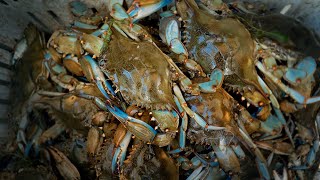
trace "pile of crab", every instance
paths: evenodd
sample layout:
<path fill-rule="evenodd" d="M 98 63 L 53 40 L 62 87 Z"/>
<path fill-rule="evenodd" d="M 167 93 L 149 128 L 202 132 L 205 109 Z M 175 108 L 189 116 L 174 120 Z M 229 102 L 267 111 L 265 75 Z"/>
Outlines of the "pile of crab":
<path fill-rule="evenodd" d="M 95 12 L 79 1 L 71 3 L 70 7 L 77 20 L 68 28 L 54 32 L 46 43 L 44 35 L 31 25 L 25 31 L 25 37 L 17 46 L 14 58 L 16 73 L 16 94 L 14 98 L 13 118 L 19 122 L 16 140 L 11 146 L 11 151 L 21 151 L 24 157 L 33 161 L 30 167 L 46 169 L 47 173 L 37 171 L 41 176 L 71 179 L 89 178 L 156 179 L 168 177 L 174 179 L 211 179 L 215 178 L 228 179 L 248 178 L 279 179 L 304 178 L 309 169 L 313 167 L 319 147 L 320 114 L 317 114 L 320 98 L 315 75 L 318 71 L 316 60 L 312 57 L 286 49 L 269 40 L 255 40 L 241 22 L 232 17 L 223 4 L 219 10 L 227 13 L 218 13 L 198 4 L 193 0 L 184 0 L 126 1 L 125 6 L 121 1 L 111 0 L 107 3 L 108 13 Z M 126 11 L 123 7 L 130 7 Z"/>

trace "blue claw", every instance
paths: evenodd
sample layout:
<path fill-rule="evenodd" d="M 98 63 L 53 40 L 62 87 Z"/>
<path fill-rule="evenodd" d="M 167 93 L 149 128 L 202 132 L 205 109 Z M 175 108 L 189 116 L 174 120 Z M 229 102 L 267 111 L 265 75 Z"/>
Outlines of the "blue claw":
<path fill-rule="evenodd" d="M 103 33 L 109 30 L 110 30 L 110 26 L 107 24 L 103 24 L 100 29 L 97 30 L 92 33 L 91 34 L 98 37 L 102 35 L 103 35 Z"/>
<path fill-rule="evenodd" d="M 317 65 L 315 59 L 309 56 L 305 58 L 296 65 L 296 69 L 302 70 L 303 71 L 307 73 L 307 76 L 313 75 L 313 74 L 315 71 L 317 67 Z"/>
<path fill-rule="evenodd" d="M 307 73 L 305 71 L 297 69 L 292 68 L 288 68 L 288 69 L 284 76 L 284 79 L 290 83 L 294 85 L 301 81 L 303 79 L 307 76 Z"/>
<path fill-rule="evenodd" d="M 171 39 L 169 46 L 170 44 L 170 48 L 174 53 L 179 54 L 183 54 L 187 56 L 187 51 L 181 41 L 177 39 L 173 39 L 172 41 Z"/>
<path fill-rule="evenodd" d="M 112 11 L 111 15 L 114 19 L 119 20 L 129 19 L 129 16 L 122 6 L 121 4 L 117 3 L 112 6 Z"/>
<path fill-rule="evenodd" d="M 316 69 L 317 65 L 316 66 L 316 61 L 311 57 L 306 57 L 297 64 L 295 68 L 289 68 L 284 76 L 285 80 L 294 85 L 311 76 L 312 76 Z"/>
<path fill-rule="evenodd" d="M 285 92 L 289 95 L 296 101 L 301 104 L 309 104 L 314 103 L 320 101 L 320 96 L 317 96 L 309 98 L 304 97 L 302 94 L 295 90 L 285 85 L 281 82 L 281 80 L 274 76 L 273 75 L 273 74 L 268 71 L 260 61 L 258 61 L 257 60 L 256 65 L 261 72 L 262 72 L 275 83 Z"/>
<path fill-rule="evenodd" d="M 82 29 L 91 30 L 98 29 L 98 26 L 92 25 L 77 21 L 75 21 L 73 27 L 79 28 Z"/>
<path fill-rule="evenodd" d="M 160 1 L 154 4 L 142 6 L 140 7 L 137 3 L 132 6 L 129 11 L 129 16 L 133 18 L 133 22 L 136 22 L 138 20 L 148 16 L 153 13 L 157 11 L 163 7 L 171 3 L 173 1 L 171 0 L 160 0 Z"/>
<path fill-rule="evenodd" d="M 210 77 L 210 81 L 202 83 L 199 83 L 199 85 L 201 92 L 209 93 L 211 92 L 215 92 L 215 89 L 221 86 L 224 78 L 223 72 L 219 69 L 214 69 Z"/>
<path fill-rule="evenodd" d="M 108 111 L 114 115 L 121 123 L 123 123 L 130 132 L 143 141 L 152 142 L 156 135 L 157 135 L 157 131 L 153 129 L 150 125 L 138 119 L 131 117 L 116 106 L 111 107 L 109 104 L 106 104 L 96 97 L 84 94 L 80 95 L 85 98 L 94 100 L 95 104 L 101 109 L 107 111 Z"/>
<path fill-rule="evenodd" d="M 66 69 L 62 65 L 55 63 L 53 59 L 52 60 L 52 55 L 48 52 L 47 52 L 44 57 L 45 58 L 44 63 L 44 64 L 46 68 L 50 74 L 67 74 L 67 73 Z"/>
<path fill-rule="evenodd" d="M 109 111 L 115 116 L 116 116 L 118 120 L 119 120 L 124 124 L 128 126 L 129 123 L 134 123 L 139 124 L 144 127 L 152 134 L 152 138 L 148 138 L 148 139 L 151 143 L 157 133 L 157 131 L 153 129 L 150 125 L 138 119 L 131 117 L 117 107 L 116 106 L 113 108 L 109 106 L 106 106 Z M 138 137 L 140 137 L 139 135 Z"/>
<path fill-rule="evenodd" d="M 217 81 L 217 83 L 222 83 L 223 79 L 224 79 L 224 75 L 222 71 L 223 70 L 218 69 L 214 69 L 211 74 L 210 76 L 210 80 L 213 81 Z"/>
<path fill-rule="evenodd" d="M 94 82 L 96 83 L 98 88 L 105 97 L 109 100 L 111 99 L 107 92 L 106 93 L 105 87 L 107 88 L 109 92 L 113 95 L 115 95 L 114 90 L 113 90 L 111 85 L 106 79 L 100 68 L 96 62 L 91 56 L 87 55 L 85 56 L 84 56 L 80 59 L 80 63 L 83 68 L 85 76 L 89 81 Z"/>
<path fill-rule="evenodd" d="M 168 45 L 170 45 L 171 41 L 174 39 L 180 40 L 180 32 L 178 23 L 176 19 L 174 18 L 165 18 L 161 20 L 160 23 L 159 28 L 160 26 L 160 35 L 163 41 Z"/>
<path fill-rule="evenodd" d="M 121 167 L 124 161 L 126 156 L 126 152 L 131 139 L 132 133 L 128 131 L 125 136 L 124 138 L 121 142 L 119 146 L 116 150 L 113 156 L 112 163 L 112 172 L 115 173 L 115 168 L 116 170 L 118 159 L 119 161 L 119 166 Z"/>

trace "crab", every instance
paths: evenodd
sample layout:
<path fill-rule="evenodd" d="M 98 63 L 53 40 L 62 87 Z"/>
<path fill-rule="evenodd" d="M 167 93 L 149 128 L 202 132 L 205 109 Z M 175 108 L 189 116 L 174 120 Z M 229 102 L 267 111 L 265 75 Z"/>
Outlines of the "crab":
<path fill-rule="evenodd" d="M 264 88 L 264 84 L 260 84 L 254 63 L 254 42 L 246 28 L 238 20 L 231 18 L 216 19 L 216 17 L 205 11 L 199 8 L 195 2 L 190 0 L 176 2 L 176 7 L 170 12 L 163 13 L 163 17 L 160 21 L 160 34 L 162 41 L 168 45 L 172 51 L 176 53 L 180 56 L 184 56 L 185 62 L 192 57 L 203 69 L 204 73 L 211 74 L 210 77 L 214 78 L 212 72 L 215 71 L 220 71 L 223 77 L 219 79 L 219 85 L 223 83 L 223 87 L 232 91 L 236 91 L 240 96 L 242 101 L 246 100 L 247 104 L 253 108 L 252 116 L 257 117 L 262 120 L 266 120 L 270 113 L 271 107 Z M 181 37 L 179 28 L 180 20 L 183 21 L 184 30 Z M 275 98 L 269 91 L 271 101 L 273 102 Z M 178 12 L 179 18 L 174 14 Z M 176 33 L 168 33 L 172 31 Z"/>

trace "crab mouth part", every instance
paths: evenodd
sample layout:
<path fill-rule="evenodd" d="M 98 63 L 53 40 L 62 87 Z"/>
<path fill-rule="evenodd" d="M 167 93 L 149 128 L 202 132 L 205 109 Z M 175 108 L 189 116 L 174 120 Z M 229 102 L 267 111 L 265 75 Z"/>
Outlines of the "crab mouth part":
<path fill-rule="evenodd" d="M 258 105 L 254 104 L 248 100 L 243 96 L 243 92 L 240 91 L 228 86 L 224 85 L 223 86 L 223 87 L 238 103 L 240 105 L 246 108 L 246 109 L 250 114 L 252 117 L 257 118 L 260 112 L 262 111 L 263 107 Z"/>

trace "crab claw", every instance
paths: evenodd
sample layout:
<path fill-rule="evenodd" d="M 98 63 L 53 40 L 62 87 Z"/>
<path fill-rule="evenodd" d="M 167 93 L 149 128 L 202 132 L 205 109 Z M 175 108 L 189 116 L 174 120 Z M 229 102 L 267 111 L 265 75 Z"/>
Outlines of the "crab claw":
<path fill-rule="evenodd" d="M 73 25 L 73 27 L 87 30 L 93 30 L 98 29 L 98 26 L 93 25 L 85 23 L 79 21 L 75 21 Z"/>
<path fill-rule="evenodd" d="M 109 104 L 105 104 L 102 100 L 94 96 L 89 95 L 85 94 L 81 94 L 80 97 L 93 100 L 98 107 L 103 110 L 108 111 L 114 115 L 127 129 L 129 131 L 138 138 L 144 141 L 149 142 L 153 142 L 154 139 L 157 134 L 157 131 L 153 129 L 150 125 L 138 119 L 131 117 L 116 106 L 111 107 Z"/>
<path fill-rule="evenodd" d="M 57 149 L 53 147 L 48 148 L 48 149 L 51 156 L 54 160 L 57 168 L 62 177 L 63 177 L 66 179 L 80 179 L 80 174 L 78 170 L 77 169 L 63 153 Z"/>
<path fill-rule="evenodd" d="M 223 72 L 219 69 L 214 69 L 210 76 L 210 81 L 202 83 L 199 83 L 199 87 L 201 92 L 205 92 L 206 93 L 211 92 L 215 92 L 215 89 L 221 87 L 224 77 Z"/>
<path fill-rule="evenodd" d="M 132 133 L 129 131 L 127 131 L 126 135 L 124 137 L 121 141 L 121 142 L 115 152 L 113 156 L 112 163 L 111 169 L 112 167 L 112 171 L 114 174 L 118 163 L 120 167 L 121 167 L 124 161 L 126 156 L 126 152 L 132 136 Z"/>
<path fill-rule="evenodd" d="M 87 34 L 85 33 L 80 36 L 81 41 L 80 41 L 84 50 L 89 53 L 96 57 L 100 57 L 104 42 L 102 38 L 96 36 L 91 34 Z"/>
<path fill-rule="evenodd" d="M 153 13 L 157 11 L 163 7 L 171 3 L 173 1 L 171 0 L 135 0 L 131 7 L 128 10 L 128 12 L 129 16 L 133 18 L 133 22 L 135 22 L 138 20 L 148 16 Z"/>
<path fill-rule="evenodd" d="M 291 84 L 296 85 L 296 84 L 313 75 L 316 69 L 317 65 L 315 60 L 311 57 L 306 57 L 298 63 L 295 67 L 296 68 L 288 68 L 288 69 L 283 78 Z"/>
<path fill-rule="evenodd" d="M 151 142 L 152 142 L 155 137 L 157 133 L 150 125 L 138 119 L 131 117 L 117 107 L 116 106 L 113 108 L 109 106 L 106 106 L 108 110 L 109 111 L 121 122 L 125 125 L 127 129 L 131 132 L 138 138 L 144 141 Z"/>
<path fill-rule="evenodd" d="M 63 60 L 63 64 L 66 68 L 67 69 L 73 74 L 77 76 L 82 76 L 84 75 L 80 64 L 77 57 L 74 56 L 74 57 L 70 55 L 67 55 Z"/>
<path fill-rule="evenodd" d="M 80 60 L 80 63 L 82 67 L 84 73 L 88 81 L 89 80 L 91 82 L 95 82 L 97 86 L 103 95 L 109 100 L 111 100 L 111 99 L 108 93 L 106 92 L 105 87 L 108 89 L 109 93 L 115 96 L 114 90 L 113 90 L 111 85 L 106 79 L 103 73 L 94 59 L 90 56 L 86 55 L 87 56 L 83 56 Z"/>
<path fill-rule="evenodd" d="M 129 19 L 130 18 L 126 11 L 124 9 L 121 4 L 117 3 L 114 4 L 110 6 L 112 6 L 112 10 L 110 14 L 114 19 L 119 20 Z"/>
<path fill-rule="evenodd" d="M 110 26 L 108 24 L 104 24 L 99 28 L 101 29 L 98 29 L 95 31 L 91 33 L 93 35 L 98 37 L 102 36 L 100 37 L 104 38 L 104 33 L 110 31 Z"/>
<path fill-rule="evenodd" d="M 304 96 L 300 93 L 292 88 L 289 87 L 282 83 L 280 79 L 272 74 L 260 61 L 257 61 L 256 64 L 257 68 L 266 76 L 276 84 L 285 92 L 289 95 L 296 101 L 301 104 L 309 104 L 314 103 L 320 101 L 320 96 L 310 97 L 306 97 Z M 304 63 L 303 64 L 299 66 L 302 66 L 301 69 L 304 69 Z M 308 73 L 312 72 L 312 70 L 307 70 Z"/>

